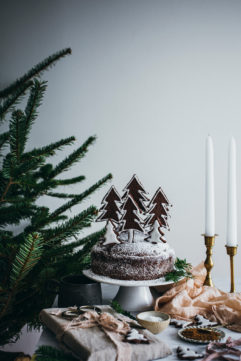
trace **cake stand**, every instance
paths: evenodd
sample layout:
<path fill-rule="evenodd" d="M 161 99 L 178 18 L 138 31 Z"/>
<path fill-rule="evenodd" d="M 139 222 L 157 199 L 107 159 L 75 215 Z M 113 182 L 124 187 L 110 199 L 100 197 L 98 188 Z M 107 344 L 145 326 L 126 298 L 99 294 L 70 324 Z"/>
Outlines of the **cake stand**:
<path fill-rule="evenodd" d="M 149 287 L 154 286 L 165 286 L 172 285 L 174 281 L 165 281 L 164 277 L 153 280 L 136 281 L 130 280 L 120 280 L 96 274 L 90 269 L 83 271 L 83 274 L 87 277 L 98 282 L 114 285 L 120 286 L 118 291 L 114 299 L 120 304 L 122 308 L 128 311 L 139 312 L 152 309 L 154 305 L 155 300 L 151 292 Z"/>

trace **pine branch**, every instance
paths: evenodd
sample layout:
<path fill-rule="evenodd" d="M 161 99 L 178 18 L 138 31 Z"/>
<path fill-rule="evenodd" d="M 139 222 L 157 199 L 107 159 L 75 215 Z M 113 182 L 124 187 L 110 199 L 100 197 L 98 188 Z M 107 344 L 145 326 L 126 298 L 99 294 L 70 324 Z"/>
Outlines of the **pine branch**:
<path fill-rule="evenodd" d="M 104 227 L 103 229 L 99 231 L 87 236 L 83 238 L 67 244 L 58 246 L 53 249 L 52 248 L 46 251 L 44 255 L 45 258 L 50 258 L 54 256 L 63 256 L 68 254 L 72 252 L 75 248 L 91 243 L 91 246 L 94 242 L 94 244 L 98 241 L 99 241 L 101 237 L 103 237 L 106 231 Z"/>
<path fill-rule="evenodd" d="M 41 346 L 36 350 L 35 355 L 35 361 L 76 361 L 76 357 L 75 359 L 72 355 L 64 353 L 64 352 L 54 348 L 50 346 Z"/>
<path fill-rule="evenodd" d="M 24 75 L 9 86 L 4 89 L 0 91 L 0 98 L 4 98 L 13 93 L 26 82 L 33 78 L 41 75 L 43 71 L 47 70 L 52 66 L 60 59 L 66 56 L 67 55 L 71 54 L 71 50 L 70 48 L 66 48 L 66 49 L 61 50 L 46 58 L 35 66 L 30 69 L 32 70 L 29 71 Z"/>
<path fill-rule="evenodd" d="M 11 177 L 10 177 L 8 181 L 5 185 L 4 190 L 1 196 L 0 201 L 1 202 L 5 202 L 5 198 L 10 188 L 13 183 L 13 181 Z"/>
<path fill-rule="evenodd" d="M 48 307 L 53 303 L 54 295 L 48 291 L 46 287 L 49 279 L 61 277 L 70 271 L 78 272 L 89 265 L 91 248 L 100 238 L 105 233 L 104 229 L 81 239 L 80 232 L 91 225 L 97 213 L 97 209 L 93 205 L 71 219 L 63 210 L 70 210 L 72 206 L 85 199 L 109 179 L 111 175 L 105 177 L 81 194 L 75 194 L 54 191 L 59 186 L 64 186 L 74 184 L 82 181 L 86 178 L 81 175 L 76 177 L 64 179 L 56 179 L 58 175 L 67 170 L 85 156 L 89 146 L 95 141 L 95 137 L 91 137 L 56 166 L 51 163 L 47 163 L 47 157 L 54 155 L 57 150 L 61 150 L 66 145 L 72 144 L 74 137 L 63 139 L 46 146 L 35 148 L 26 152 L 24 148 L 36 117 L 47 83 L 34 79 L 61 57 L 70 54 L 71 49 L 64 49 L 41 62 L 22 77 L 5 89 L 0 92 L 0 116 L 4 117 L 9 110 L 13 110 L 10 121 L 9 132 L 0 134 L 0 149 L 3 155 L 0 170 L 0 345 L 15 341 L 18 337 L 24 324 L 30 324 L 34 327 L 39 326 L 38 315 L 41 309 Z M 63 208 L 59 207 L 54 214 L 54 219 L 50 218 L 50 208 L 36 205 L 38 197 L 46 194 L 50 196 L 65 199 Z M 31 85 L 31 89 L 24 112 L 15 108 Z M 22 230 L 17 234 L 7 231 L 9 224 L 18 223 L 26 218 L 28 223 L 21 222 Z"/>
<path fill-rule="evenodd" d="M 115 311 L 128 317 L 134 320 L 136 320 L 136 318 L 131 314 L 127 311 L 123 309 L 122 308 L 118 302 L 114 300 L 112 300 L 111 305 L 111 306 Z"/>
<path fill-rule="evenodd" d="M 83 248 L 76 252 L 71 254 L 65 254 L 67 255 L 58 261 L 56 260 L 57 273 L 61 272 L 61 271 L 65 274 L 78 273 L 84 269 L 89 268 L 90 266 L 90 252 L 93 246 L 98 242 L 105 232 L 105 228 L 93 235 L 93 237 L 89 236 L 89 240 L 85 243 Z"/>
<path fill-rule="evenodd" d="M 105 184 L 105 183 L 113 177 L 111 176 L 113 175 L 109 174 L 100 180 L 95 184 L 84 192 L 74 197 L 74 198 L 55 210 L 50 216 L 51 221 L 52 221 L 56 218 L 55 217 L 71 208 L 79 203 L 90 195 L 95 191 Z"/>
<path fill-rule="evenodd" d="M 30 159 L 29 160 L 22 163 L 16 164 L 13 159 L 9 158 L 4 160 L 3 165 L 3 171 L 5 178 L 11 177 L 15 179 L 17 183 L 21 183 L 23 186 L 25 182 L 25 178 L 27 181 L 27 185 L 26 183 L 27 186 L 29 182 L 28 178 L 29 172 L 33 172 L 44 164 L 44 157 L 39 156 L 39 157 L 34 158 Z"/>
<path fill-rule="evenodd" d="M 20 85 L 15 91 L 15 92 L 6 99 L 0 107 L 0 120 L 3 121 L 4 117 L 9 111 L 13 111 L 16 105 L 19 103 L 26 92 L 32 85 L 33 84 L 32 81 L 29 81 L 24 84 Z M 0 92 L 1 94 L 1 90 Z"/>
<path fill-rule="evenodd" d="M 34 214 L 37 207 L 32 206 L 28 205 L 22 200 L 21 202 L 17 202 L 15 205 L 11 205 L 3 207 L 0 208 L 0 227 L 3 227 L 7 225 L 15 224 L 16 225 L 20 223 L 20 221 L 26 219 L 30 218 Z M 7 199 L 6 202 L 8 201 Z"/>
<path fill-rule="evenodd" d="M 5 133 L 0 134 L 0 151 L 2 150 L 8 141 L 9 139 L 9 132 L 5 132 Z"/>
<path fill-rule="evenodd" d="M 166 281 L 172 281 L 176 283 L 177 282 L 183 278 L 193 278 L 191 271 L 192 265 L 186 261 L 186 259 L 181 260 L 183 259 L 176 258 L 173 271 L 166 273 L 165 278 Z"/>
<path fill-rule="evenodd" d="M 9 141 L 10 145 L 10 150 L 15 159 L 16 159 L 18 163 L 20 160 L 21 155 L 24 149 L 26 131 L 25 133 L 24 116 L 24 115 L 22 111 L 21 110 L 17 110 L 12 113 L 12 117 L 10 121 L 9 131 L 10 137 Z"/>
<path fill-rule="evenodd" d="M 90 206 L 90 207 L 83 211 L 78 215 L 70 219 L 66 222 L 59 226 L 52 229 L 47 230 L 43 230 L 42 232 L 44 236 L 44 240 L 45 244 L 49 244 L 52 243 L 56 244 L 62 240 L 66 240 L 70 238 L 80 232 L 82 228 L 88 227 L 90 226 L 98 211 L 97 210 L 94 206 Z"/>
<path fill-rule="evenodd" d="M 39 233 L 35 233 L 29 235 L 25 240 L 25 242 L 20 246 L 19 250 L 16 255 L 15 259 L 12 265 L 12 271 L 10 275 L 11 288 L 16 289 L 19 283 L 30 271 L 38 262 L 42 254 L 42 250 L 43 240 Z"/>
<path fill-rule="evenodd" d="M 28 100 L 25 110 L 25 141 L 24 146 L 27 140 L 27 137 L 31 129 L 31 127 L 35 120 L 38 114 L 37 111 L 38 108 L 41 104 L 44 94 L 45 91 L 47 87 L 47 82 L 45 81 L 40 82 L 39 80 L 35 79 L 34 80 L 33 85 L 31 88 L 30 94 Z"/>
<path fill-rule="evenodd" d="M 56 166 L 53 170 L 51 174 L 51 178 L 53 178 L 57 176 L 59 174 L 69 169 L 73 164 L 78 162 L 78 161 L 84 157 L 88 150 L 88 147 L 92 144 L 93 144 L 96 139 L 96 137 L 92 136 L 93 137 L 89 137 L 85 143 L 76 150 L 73 152 L 66 158 Z"/>
<path fill-rule="evenodd" d="M 75 142 L 75 137 L 73 136 L 66 138 L 56 142 L 52 143 L 47 146 L 46 146 L 39 148 L 35 148 L 32 150 L 23 154 L 22 159 L 23 160 L 38 156 L 42 156 L 46 157 L 55 155 L 55 151 L 58 150 L 62 150 L 64 146 L 73 144 L 74 140 Z"/>
<path fill-rule="evenodd" d="M 57 187 L 58 186 L 57 182 L 53 179 L 46 179 L 48 180 L 43 180 L 43 181 L 36 184 L 33 191 L 31 192 L 31 196 L 35 199 L 39 197 L 40 196 L 44 195 L 51 189 L 53 189 Z"/>
<path fill-rule="evenodd" d="M 83 175 L 67 179 L 56 179 L 57 184 L 60 186 L 70 185 L 78 183 L 84 180 L 85 180 L 85 176 L 81 176 Z"/>
<path fill-rule="evenodd" d="M 51 197 L 62 198 L 60 199 L 72 198 L 76 197 L 76 194 L 69 194 L 63 193 L 51 192 L 47 192 L 46 195 Z"/>
<path fill-rule="evenodd" d="M 10 275 L 10 291 L 7 299 L 0 313 L 0 319 L 5 315 L 9 308 L 20 283 L 33 268 L 36 265 L 40 258 L 42 253 L 42 243 L 43 241 L 41 237 L 37 232 L 32 235 L 30 234 L 25 240 L 25 241 L 20 247 L 16 255 L 12 265 L 12 269 Z"/>

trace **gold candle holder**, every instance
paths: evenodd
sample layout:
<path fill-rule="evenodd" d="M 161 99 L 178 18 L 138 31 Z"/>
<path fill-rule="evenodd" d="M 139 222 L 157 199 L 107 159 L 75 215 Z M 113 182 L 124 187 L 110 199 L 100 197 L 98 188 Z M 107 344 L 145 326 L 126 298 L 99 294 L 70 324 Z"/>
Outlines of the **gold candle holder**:
<path fill-rule="evenodd" d="M 207 274 L 204 283 L 204 285 L 213 287 L 213 284 L 211 276 L 211 270 L 213 267 L 212 254 L 212 249 L 215 243 L 215 236 L 217 235 L 211 236 L 209 236 L 203 235 L 205 240 L 206 252 L 206 258 L 204 264 L 205 267 L 207 271 Z"/>
<path fill-rule="evenodd" d="M 231 282 L 230 293 L 231 293 L 235 292 L 234 275 L 234 262 L 233 258 L 237 253 L 237 246 L 227 246 L 226 244 L 226 249 L 227 253 L 230 257 L 230 272 Z"/>

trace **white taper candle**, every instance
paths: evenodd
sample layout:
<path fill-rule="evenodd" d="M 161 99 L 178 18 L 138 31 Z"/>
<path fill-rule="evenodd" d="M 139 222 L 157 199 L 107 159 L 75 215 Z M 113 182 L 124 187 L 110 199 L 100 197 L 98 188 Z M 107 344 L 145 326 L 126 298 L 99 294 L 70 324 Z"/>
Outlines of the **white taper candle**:
<path fill-rule="evenodd" d="M 206 140 L 206 163 L 205 186 L 205 235 L 208 236 L 214 236 L 215 234 L 215 220 L 214 189 L 214 161 L 213 146 L 213 142 L 211 136 L 209 135 Z"/>

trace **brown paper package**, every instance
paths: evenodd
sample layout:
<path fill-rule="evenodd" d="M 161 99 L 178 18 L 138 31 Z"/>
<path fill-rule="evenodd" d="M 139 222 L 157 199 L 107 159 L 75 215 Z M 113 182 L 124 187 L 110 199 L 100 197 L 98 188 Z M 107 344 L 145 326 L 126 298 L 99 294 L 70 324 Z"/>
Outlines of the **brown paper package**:
<path fill-rule="evenodd" d="M 94 328 L 82 329 L 81 328 L 75 329 L 71 329 L 65 332 L 62 338 L 62 345 L 82 361 L 116 361 L 117 350 L 114 344 L 99 327 L 92 327 Z M 160 339 L 145 329 L 142 333 L 150 340 L 150 344 L 130 344 L 131 361 L 146 361 L 165 357 L 171 354 L 170 348 Z M 56 335 L 60 332 L 60 331 L 69 321 L 51 314 L 53 311 L 57 311 L 58 309 L 43 309 L 40 314 L 40 321 Z M 122 316 L 117 313 L 109 306 L 98 306 L 105 312 L 109 312 L 117 317 Z"/>

